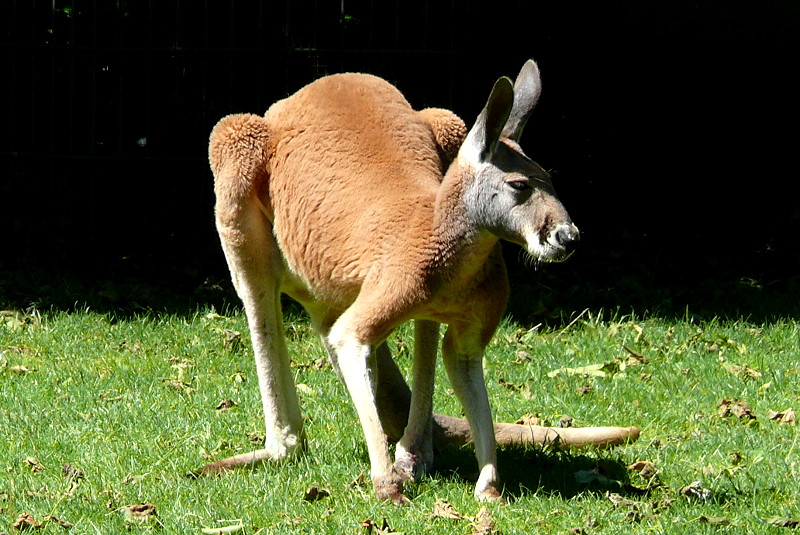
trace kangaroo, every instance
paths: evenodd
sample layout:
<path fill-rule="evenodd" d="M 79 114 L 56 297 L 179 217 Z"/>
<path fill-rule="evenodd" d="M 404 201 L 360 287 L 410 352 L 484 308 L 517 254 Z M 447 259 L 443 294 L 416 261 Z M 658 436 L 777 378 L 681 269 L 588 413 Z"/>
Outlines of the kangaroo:
<path fill-rule="evenodd" d="M 437 422 L 432 411 L 433 383 L 441 324 L 448 325 L 442 340 L 442 358 L 449 379 L 465 413 L 480 470 L 474 493 L 478 500 L 502 500 L 496 464 L 496 437 L 482 369 L 482 356 L 505 310 L 510 289 L 499 240 L 520 244 L 538 262 L 561 260 L 579 238 L 579 232 L 555 194 L 548 172 L 524 154 L 518 141 L 541 92 L 540 73 L 533 60 L 526 62 L 514 83 L 506 76 L 497 80 L 482 111 L 468 133 L 461 119 L 442 108 L 414 111 L 397 89 L 382 79 L 366 74 L 338 74 L 319 79 L 271 107 L 263 117 L 242 113 L 225 117 L 212 130 L 208 152 L 215 181 L 217 228 L 236 291 L 243 302 L 251 334 L 266 424 L 265 449 L 250 455 L 277 461 L 297 455 L 304 447 L 303 423 L 283 333 L 280 294 L 287 294 L 304 306 L 355 406 L 368 447 L 372 480 L 377 498 L 404 505 L 403 483 L 420 478 L 433 461 L 432 434 Z M 405 383 L 384 342 L 395 328 L 413 319 L 415 344 L 408 415 L 386 408 L 388 395 L 405 395 Z M 403 429 L 392 462 L 384 425 Z"/>

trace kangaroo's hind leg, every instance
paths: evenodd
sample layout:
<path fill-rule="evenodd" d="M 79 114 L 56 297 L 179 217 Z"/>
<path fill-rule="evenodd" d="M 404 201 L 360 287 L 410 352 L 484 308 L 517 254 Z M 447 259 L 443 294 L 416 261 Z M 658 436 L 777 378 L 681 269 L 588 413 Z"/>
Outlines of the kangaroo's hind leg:
<path fill-rule="evenodd" d="M 201 472 L 218 471 L 261 460 L 277 460 L 292 456 L 302 448 L 304 439 L 302 416 L 300 411 L 283 330 L 280 296 L 285 269 L 280 250 L 272 231 L 272 225 L 263 212 L 263 206 L 256 193 L 266 177 L 264 150 L 268 129 L 263 118 L 253 115 L 233 115 L 221 120 L 212 132 L 209 152 L 215 177 L 217 228 L 235 288 L 244 305 L 250 330 L 265 418 L 266 434 L 264 450 L 244 455 L 245 460 L 228 459 L 205 467 Z"/>

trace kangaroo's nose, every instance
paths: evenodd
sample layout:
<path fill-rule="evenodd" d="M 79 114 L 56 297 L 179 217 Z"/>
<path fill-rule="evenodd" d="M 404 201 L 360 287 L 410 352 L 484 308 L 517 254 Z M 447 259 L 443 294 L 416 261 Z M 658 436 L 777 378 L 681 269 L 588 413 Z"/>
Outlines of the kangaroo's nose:
<path fill-rule="evenodd" d="M 573 224 L 559 224 L 552 232 L 553 241 L 560 247 L 569 251 L 579 239 L 580 235 L 578 228 Z"/>

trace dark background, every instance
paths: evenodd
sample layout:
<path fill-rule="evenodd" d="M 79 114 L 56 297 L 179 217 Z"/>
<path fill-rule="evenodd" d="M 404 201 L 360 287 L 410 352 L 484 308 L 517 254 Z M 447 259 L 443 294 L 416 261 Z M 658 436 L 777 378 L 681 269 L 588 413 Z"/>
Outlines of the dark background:
<path fill-rule="evenodd" d="M 797 1 L 589 2 L 359 0 L 242 1 L 11 0 L 0 17 L 1 94 L 5 110 L 0 141 L 0 237 L 0 306 L 65 306 L 154 307 L 167 296 L 182 296 L 189 305 L 230 297 L 230 285 L 213 226 L 212 178 L 206 160 L 207 135 L 219 117 L 236 112 L 259 112 L 321 75 L 344 71 L 372 72 L 396 84 L 415 107 L 450 107 L 471 125 L 498 75 L 515 76 L 525 59 L 534 58 L 542 70 L 544 94 L 522 140 L 527 153 L 553 173 L 557 191 L 584 235 L 577 254 L 565 264 L 533 269 L 520 266 L 518 248 L 506 247 L 516 291 L 514 306 L 523 319 L 566 317 L 587 307 L 683 314 L 688 307 L 705 315 L 754 317 L 797 314 L 800 294 L 798 238 L 800 207 L 796 193 L 799 113 L 800 5 Z"/>

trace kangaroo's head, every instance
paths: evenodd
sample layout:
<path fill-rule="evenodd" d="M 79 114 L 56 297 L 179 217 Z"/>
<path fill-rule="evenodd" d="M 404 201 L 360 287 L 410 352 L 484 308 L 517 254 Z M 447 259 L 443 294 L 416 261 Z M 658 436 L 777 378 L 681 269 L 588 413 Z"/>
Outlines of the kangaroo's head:
<path fill-rule="evenodd" d="M 467 178 L 463 192 L 466 209 L 473 223 L 500 238 L 523 246 L 535 260 L 550 261 L 559 259 L 566 255 L 579 237 L 579 232 L 555 194 L 549 173 L 525 155 L 518 142 L 525 124 L 539 97 L 541 85 L 539 71 L 535 63 L 530 59 L 523 67 L 514 85 L 508 77 L 500 78 L 495 84 L 487 103 L 467 136 L 458 153 L 457 164 Z"/>

